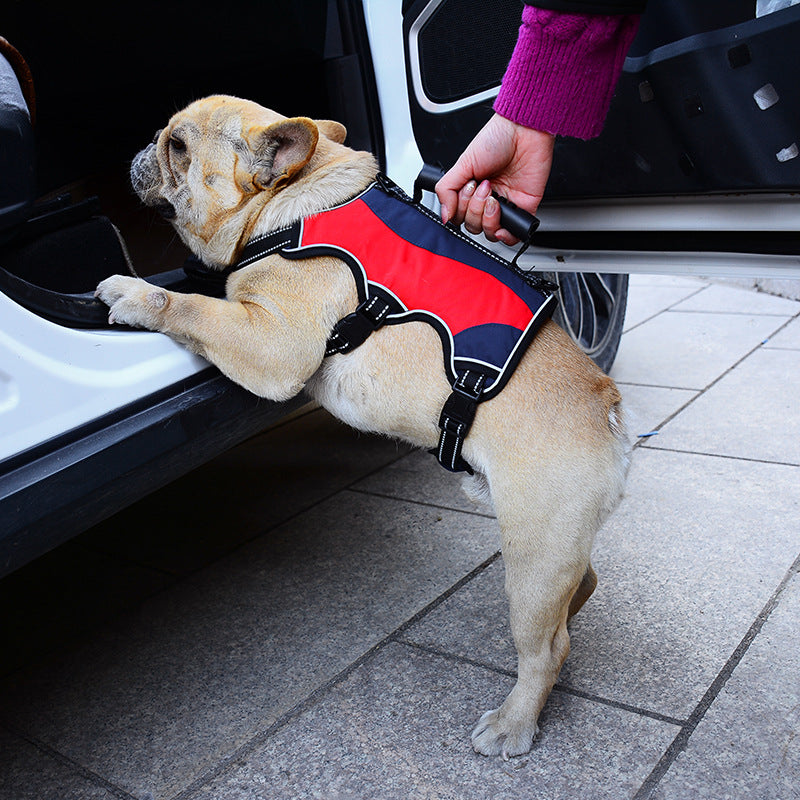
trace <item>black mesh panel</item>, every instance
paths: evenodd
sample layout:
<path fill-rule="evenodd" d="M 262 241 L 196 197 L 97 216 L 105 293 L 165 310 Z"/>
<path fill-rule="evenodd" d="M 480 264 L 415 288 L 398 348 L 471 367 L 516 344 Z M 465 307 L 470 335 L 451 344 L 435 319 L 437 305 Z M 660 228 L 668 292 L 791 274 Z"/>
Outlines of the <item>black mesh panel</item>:
<path fill-rule="evenodd" d="M 513 50 L 521 21 L 522 5 L 518 0 L 505 0 L 489 4 L 482 0 L 444 0 L 425 23 L 419 35 L 419 51 L 422 81 L 426 95 L 433 101 L 443 103 L 461 99 L 499 85 Z"/>

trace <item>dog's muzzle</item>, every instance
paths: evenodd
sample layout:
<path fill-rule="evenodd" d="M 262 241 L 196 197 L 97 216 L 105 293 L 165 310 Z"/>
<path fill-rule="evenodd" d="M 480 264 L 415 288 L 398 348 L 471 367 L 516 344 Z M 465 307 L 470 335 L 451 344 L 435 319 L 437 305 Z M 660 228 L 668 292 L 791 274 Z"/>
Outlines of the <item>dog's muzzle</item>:
<path fill-rule="evenodd" d="M 171 220 L 176 216 L 176 212 L 174 206 L 165 200 L 161 200 L 153 206 L 158 213 L 166 220 Z"/>
<path fill-rule="evenodd" d="M 156 155 L 156 142 L 154 141 L 136 155 L 132 161 L 130 174 L 132 187 L 141 200 L 147 205 L 153 208 L 163 217 L 169 221 L 177 215 L 174 206 L 161 196 L 161 176 Z"/>
<path fill-rule="evenodd" d="M 154 182 L 153 177 L 155 163 L 155 144 L 150 144 L 137 154 L 132 161 L 130 174 L 132 187 L 137 194 L 144 199 L 145 195 L 152 190 Z"/>

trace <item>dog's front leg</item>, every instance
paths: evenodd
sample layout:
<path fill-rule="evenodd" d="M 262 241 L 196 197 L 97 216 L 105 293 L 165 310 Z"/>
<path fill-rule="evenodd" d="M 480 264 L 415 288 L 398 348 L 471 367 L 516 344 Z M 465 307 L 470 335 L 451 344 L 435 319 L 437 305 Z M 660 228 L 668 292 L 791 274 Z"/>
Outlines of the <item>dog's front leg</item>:
<path fill-rule="evenodd" d="M 196 353 L 208 359 L 230 378 L 254 393 L 275 400 L 285 400 L 296 395 L 303 387 L 305 381 L 318 367 L 324 353 L 324 339 L 319 343 L 317 337 L 290 330 L 300 324 L 295 320 L 290 324 L 277 306 L 268 309 L 258 303 L 212 298 L 202 295 L 173 292 L 138 279 L 122 276 L 112 276 L 99 284 L 95 295 L 110 307 L 109 320 L 114 323 L 125 324 L 167 334 Z"/>

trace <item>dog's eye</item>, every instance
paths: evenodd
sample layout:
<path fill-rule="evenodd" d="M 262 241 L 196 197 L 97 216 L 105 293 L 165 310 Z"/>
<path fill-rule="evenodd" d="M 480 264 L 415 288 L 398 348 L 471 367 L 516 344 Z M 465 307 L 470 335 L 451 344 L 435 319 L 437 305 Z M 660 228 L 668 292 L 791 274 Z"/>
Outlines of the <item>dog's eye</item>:
<path fill-rule="evenodd" d="M 186 145 L 184 141 L 179 137 L 173 134 L 169 138 L 170 145 L 173 149 L 180 152 L 185 151 Z"/>

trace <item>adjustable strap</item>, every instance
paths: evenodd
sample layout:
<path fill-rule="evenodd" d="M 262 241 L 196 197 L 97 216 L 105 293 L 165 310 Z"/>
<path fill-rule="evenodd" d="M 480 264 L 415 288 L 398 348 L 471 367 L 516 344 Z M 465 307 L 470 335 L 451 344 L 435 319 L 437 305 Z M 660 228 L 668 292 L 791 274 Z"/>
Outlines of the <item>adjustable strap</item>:
<path fill-rule="evenodd" d="M 242 251 L 233 269 L 239 269 L 255 261 L 277 252 L 284 248 L 296 246 L 299 240 L 302 225 L 298 222 L 286 227 L 272 231 L 249 241 Z"/>
<path fill-rule="evenodd" d="M 328 356 L 339 353 L 347 353 L 359 346 L 376 330 L 381 326 L 390 310 L 390 304 L 378 296 L 372 296 L 359 304 L 355 312 L 347 315 L 335 325 L 327 343 L 325 355 Z"/>
<path fill-rule="evenodd" d="M 440 416 L 439 425 L 441 432 L 437 449 L 431 452 L 435 454 L 440 464 L 446 469 L 453 472 L 465 471 L 473 475 L 472 467 L 461 457 L 462 446 L 473 421 L 486 378 L 485 374 L 470 370 L 465 370 L 459 374 L 453 386 L 453 391 L 444 405 Z"/>

